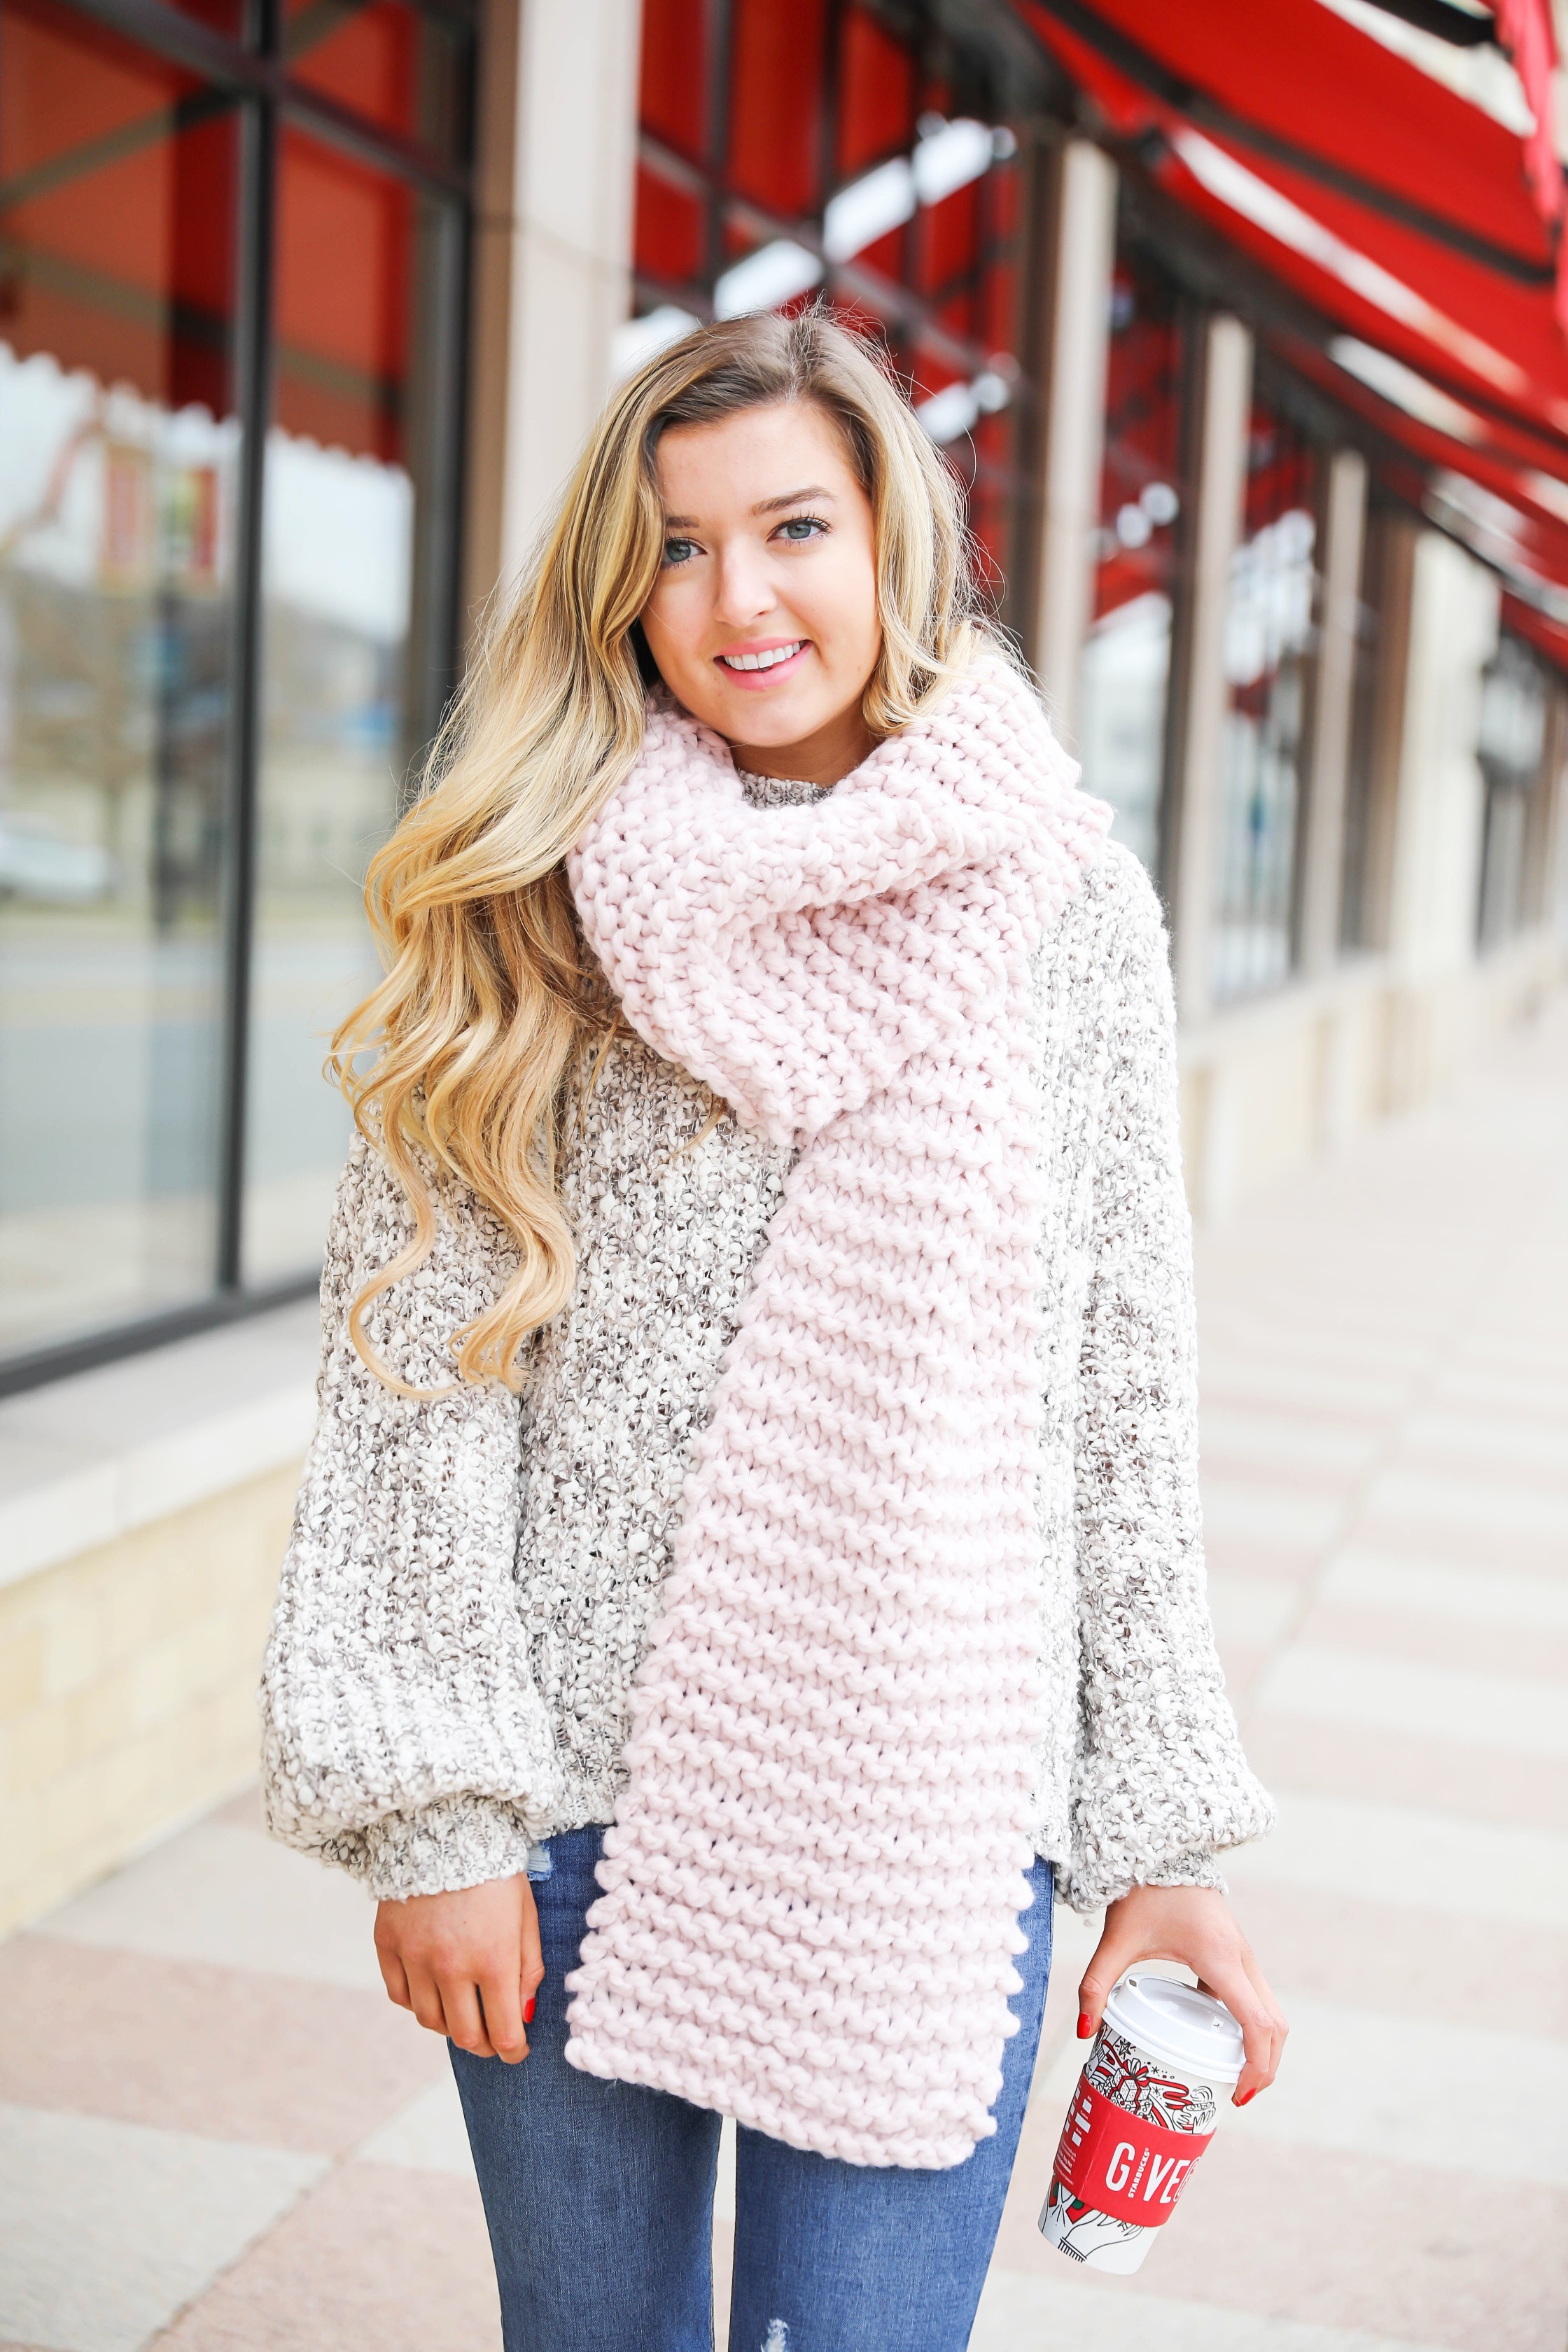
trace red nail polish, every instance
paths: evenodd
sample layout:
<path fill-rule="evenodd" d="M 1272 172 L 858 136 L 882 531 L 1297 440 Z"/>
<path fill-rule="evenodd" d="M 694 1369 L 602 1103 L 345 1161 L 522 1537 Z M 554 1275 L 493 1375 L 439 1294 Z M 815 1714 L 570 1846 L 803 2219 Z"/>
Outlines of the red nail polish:
<path fill-rule="evenodd" d="M 1087 2012 L 1079 2012 L 1077 2027 L 1077 2037 L 1080 2039 L 1090 2038 L 1094 2031 L 1093 2021 Z"/>
<path fill-rule="evenodd" d="M 535 1999 L 531 1997 L 524 2007 L 523 2017 L 525 2024 L 531 2022 L 533 2018 L 536 2005 Z"/>
<path fill-rule="evenodd" d="M 1247 2105 L 1256 2095 L 1256 2087 L 1237 2096 L 1234 2103 L 1238 2107 Z"/>

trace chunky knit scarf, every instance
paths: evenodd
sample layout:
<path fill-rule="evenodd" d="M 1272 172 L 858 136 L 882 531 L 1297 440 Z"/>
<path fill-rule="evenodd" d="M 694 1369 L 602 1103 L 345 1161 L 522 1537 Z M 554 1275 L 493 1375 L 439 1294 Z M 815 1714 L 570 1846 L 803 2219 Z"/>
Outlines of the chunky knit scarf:
<path fill-rule="evenodd" d="M 1023 1937 L 1039 1591 L 1034 1488 L 1039 1403 L 1035 1298 L 1041 1208 L 1037 1059 L 1030 1042 L 1031 955 L 1100 848 L 1110 812 L 1082 795 L 1027 684 L 990 654 L 931 711 L 879 747 L 817 806 L 762 810 L 749 804 L 725 743 L 677 709 L 654 709 L 638 761 L 573 856 L 571 877 L 584 928 L 639 1036 L 710 1085 L 747 1125 L 799 1150 L 690 1467 L 664 1602 L 636 1689 L 626 1790 L 605 1848 L 570 2010 L 569 2060 L 592 2074 L 662 2088 L 797 2146 L 862 2164 L 947 2168 L 990 2133 Z"/>

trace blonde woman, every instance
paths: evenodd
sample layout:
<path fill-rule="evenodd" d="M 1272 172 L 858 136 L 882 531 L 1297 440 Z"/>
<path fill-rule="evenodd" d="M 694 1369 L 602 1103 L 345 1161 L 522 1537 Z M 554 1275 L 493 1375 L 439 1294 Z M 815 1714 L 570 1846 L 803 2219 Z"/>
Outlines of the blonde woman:
<path fill-rule="evenodd" d="M 606 408 L 518 603 L 472 677 L 421 798 L 374 866 L 368 896 L 388 975 L 337 1039 L 337 1068 L 360 1127 L 330 1234 L 320 1411 L 266 1670 L 268 1807 L 275 1833 L 355 1874 L 378 1903 L 374 1941 L 390 1998 L 449 2042 L 494 2243 L 508 2352 L 694 2352 L 711 2344 L 710 2228 L 721 2116 L 738 2120 L 734 2352 L 958 2352 L 969 2336 L 1017 2144 L 1046 1994 L 1053 1893 L 1107 1917 L 1079 2000 L 1085 2032 L 1122 1969 L 1152 1954 L 1190 1965 L 1246 2028 L 1243 2102 L 1273 2079 L 1286 2027 L 1224 1897 L 1216 1854 L 1268 1825 L 1225 1698 L 1205 1605 L 1196 1500 L 1193 1312 L 1165 948 L 1154 895 L 1055 744 L 1029 682 L 973 608 L 954 483 L 875 358 L 824 315 L 704 328 L 649 363 Z"/>

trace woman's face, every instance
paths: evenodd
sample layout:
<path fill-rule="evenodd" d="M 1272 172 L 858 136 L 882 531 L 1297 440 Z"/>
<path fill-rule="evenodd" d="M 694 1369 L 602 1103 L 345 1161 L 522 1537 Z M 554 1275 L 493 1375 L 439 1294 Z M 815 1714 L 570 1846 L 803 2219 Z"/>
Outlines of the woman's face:
<path fill-rule="evenodd" d="M 861 698 L 880 654 L 872 510 L 851 469 L 837 425 L 815 404 L 794 402 L 744 412 L 715 423 L 670 428 L 658 443 L 658 480 L 665 511 L 665 556 L 658 583 L 641 617 L 648 646 L 668 687 L 689 712 L 723 736 L 753 772 L 826 783 L 836 782 L 863 759 L 872 741 L 861 716 Z"/>

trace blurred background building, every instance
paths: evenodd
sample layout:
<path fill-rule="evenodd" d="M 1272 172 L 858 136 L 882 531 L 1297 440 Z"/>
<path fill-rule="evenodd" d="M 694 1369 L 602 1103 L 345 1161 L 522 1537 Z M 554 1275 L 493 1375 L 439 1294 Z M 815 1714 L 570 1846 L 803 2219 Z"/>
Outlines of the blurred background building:
<path fill-rule="evenodd" d="M 242 1778 L 252 1759 L 255 1662 L 311 1409 L 313 1285 L 347 1121 L 320 1075 L 324 1036 L 374 973 L 358 891 L 494 589 L 516 574 L 608 386 L 691 321 L 817 299 L 885 337 L 924 423 L 967 482 L 980 562 L 1070 741 L 1170 908 L 1181 1005 L 1190 1192 L 1210 1219 L 1384 1112 L 1422 1103 L 1561 975 L 1568 723 L 1568 350 L 1553 279 L 1562 173 L 1545 139 L 1545 0 L 1489 13 L 1475 0 L 0 0 L 0 1353 L 1 1925 L 31 1916 Z"/>

